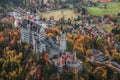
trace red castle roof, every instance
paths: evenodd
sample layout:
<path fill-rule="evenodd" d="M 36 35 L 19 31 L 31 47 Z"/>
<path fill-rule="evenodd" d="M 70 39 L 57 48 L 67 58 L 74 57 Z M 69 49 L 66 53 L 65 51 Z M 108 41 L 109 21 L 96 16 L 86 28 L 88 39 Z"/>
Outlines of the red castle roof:
<path fill-rule="evenodd" d="M 69 53 L 66 53 L 66 55 L 62 54 L 62 65 L 65 65 L 66 59 L 66 58 L 70 60 L 68 61 L 71 62 L 74 60 L 74 56 Z M 58 64 L 59 62 L 60 64 L 60 58 L 59 58 L 56 60 Z"/>

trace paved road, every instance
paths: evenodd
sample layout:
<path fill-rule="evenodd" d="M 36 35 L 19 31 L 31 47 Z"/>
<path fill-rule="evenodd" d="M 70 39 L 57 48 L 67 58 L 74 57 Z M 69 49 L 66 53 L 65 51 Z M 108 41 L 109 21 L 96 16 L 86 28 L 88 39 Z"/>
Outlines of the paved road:
<path fill-rule="evenodd" d="M 100 61 L 93 61 L 96 63 L 100 64 L 104 64 L 115 69 L 120 72 L 120 65 L 118 64 L 115 66 L 112 61 L 98 62 Z M 117 66 L 117 67 L 116 68 L 116 66 Z"/>
<path fill-rule="evenodd" d="M 93 61 L 90 59 L 84 56 L 86 59 L 92 63 L 96 63 L 101 64 L 108 65 L 108 66 L 113 68 L 117 70 L 117 72 L 118 70 L 120 74 L 120 64 L 116 63 L 118 62 L 111 61 L 111 59 L 110 59 L 107 61 L 102 62 L 98 61 Z"/>

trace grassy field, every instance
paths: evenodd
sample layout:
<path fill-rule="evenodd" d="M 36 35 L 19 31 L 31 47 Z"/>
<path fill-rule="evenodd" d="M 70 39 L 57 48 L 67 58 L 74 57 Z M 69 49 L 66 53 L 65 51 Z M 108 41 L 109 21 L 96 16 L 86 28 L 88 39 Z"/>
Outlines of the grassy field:
<path fill-rule="evenodd" d="M 59 10 L 47 11 L 48 12 L 41 13 L 41 16 L 48 19 L 52 16 L 54 16 L 54 19 L 57 20 L 59 20 L 64 14 L 65 19 L 72 18 L 70 17 L 76 18 L 77 16 L 72 10 L 68 9 L 61 9 Z"/>
<path fill-rule="evenodd" d="M 91 15 L 102 16 L 106 14 L 111 14 L 109 15 L 115 14 L 115 15 L 119 13 L 120 13 L 120 2 L 109 2 L 111 3 L 106 3 L 107 5 L 107 9 L 104 8 L 102 2 L 100 5 L 99 3 L 97 7 L 86 7 L 87 10 Z"/>
<path fill-rule="evenodd" d="M 112 29 L 116 27 L 115 26 L 108 24 L 100 24 L 100 26 L 106 30 L 106 31 L 111 32 Z"/>

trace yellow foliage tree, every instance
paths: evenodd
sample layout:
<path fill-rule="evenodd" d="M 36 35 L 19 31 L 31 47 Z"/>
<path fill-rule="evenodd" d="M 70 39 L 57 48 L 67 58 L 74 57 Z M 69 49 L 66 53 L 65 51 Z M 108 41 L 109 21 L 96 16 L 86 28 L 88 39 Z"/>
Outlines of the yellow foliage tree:
<path fill-rule="evenodd" d="M 106 80 L 107 72 L 108 71 L 103 68 L 105 67 L 96 67 L 93 73 L 94 73 L 94 74 L 96 78 L 96 80 L 101 80 L 99 79 L 103 80 L 101 79 Z"/>

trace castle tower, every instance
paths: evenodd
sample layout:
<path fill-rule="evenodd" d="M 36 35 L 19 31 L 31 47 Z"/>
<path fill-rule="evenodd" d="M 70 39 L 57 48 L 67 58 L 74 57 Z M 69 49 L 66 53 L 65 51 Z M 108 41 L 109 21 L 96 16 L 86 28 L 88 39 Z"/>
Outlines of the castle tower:
<path fill-rule="evenodd" d="M 62 67 L 62 54 L 60 57 L 60 67 Z"/>
<path fill-rule="evenodd" d="M 33 46 L 33 50 L 35 54 L 36 52 L 36 43 L 34 34 L 32 34 Z"/>
<path fill-rule="evenodd" d="M 34 20 L 38 20 L 39 18 L 38 14 L 36 10 L 33 11 L 34 16 Z"/>
<path fill-rule="evenodd" d="M 77 51 L 73 51 L 74 58 L 74 62 L 76 62 L 77 61 L 76 52 Z"/>
<path fill-rule="evenodd" d="M 60 46 L 60 52 L 64 53 L 66 49 L 66 36 L 65 32 L 63 32 L 61 33 Z"/>
<path fill-rule="evenodd" d="M 59 58 L 59 64 L 57 68 L 58 68 L 58 72 L 60 72 L 60 74 L 63 70 L 62 59 L 62 54 Z"/>
<path fill-rule="evenodd" d="M 14 26 L 17 27 L 18 25 L 18 20 L 16 14 L 17 13 L 13 13 L 14 19 Z"/>
<path fill-rule="evenodd" d="M 30 23 L 28 19 L 27 24 L 27 29 L 30 30 Z"/>
<path fill-rule="evenodd" d="M 31 29 L 29 22 L 30 21 L 24 21 L 24 23 L 25 24 L 21 25 L 20 32 L 20 36 L 23 42 L 29 43 L 33 40 L 30 39 L 32 39 L 32 35 L 30 34 L 32 34 Z"/>
<path fill-rule="evenodd" d="M 31 25 L 28 19 L 27 23 L 27 27 L 28 37 L 28 41 L 31 42 L 32 42 L 32 34 L 31 29 Z M 26 35 L 26 37 L 27 37 L 27 36 Z"/>
<path fill-rule="evenodd" d="M 17 27 L 18 27 L 18 21 L 15 17 L 14 26 Z"/>
<path fill-rule="evenodd" d="M 56 36 L 56 42 L 58 45 L 58 33 Z"/>
<path fill-rule="evenodd" d="M 33 49 L 34 53 L 38 53 L 39 51 L 39 41 L 37 39 L 39 38 L 34 34 L 32 34 L 32 39 Z"/>

